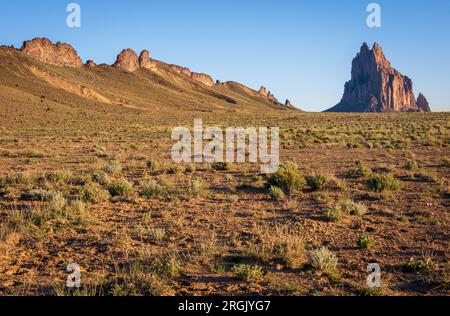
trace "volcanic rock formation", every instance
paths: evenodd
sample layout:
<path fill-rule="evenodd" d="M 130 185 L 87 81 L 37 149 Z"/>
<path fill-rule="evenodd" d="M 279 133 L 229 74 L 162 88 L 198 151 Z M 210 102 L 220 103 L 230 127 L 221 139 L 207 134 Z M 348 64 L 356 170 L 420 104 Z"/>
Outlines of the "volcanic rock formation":
<path fill-rule="evenodd" d="M 117 57 L 115 64 L 114 62 L 114 67 L 116 67 L 129 72 L 133 72 L 137 70 L 139 68 L 139 64 L 137 55 L 132 49 L 128 48 L 121 51 L 121 52 Z"/>
<path fill-rule="evenodd" d="M 425 96 L 421 93 L 420 92 L 416 102 L 418 108 L 420 112 L 431 112 L 431 109 L 427 100 Z"/>
<path fill-rule="evenodd" d="M 150 59 L 150 54 L 148 50 L 143 50 L 140 55 L 139 58 L 139 65 L 141 68 L 150 69 L 155 69 L 157 65 L 157 64 L 154 60 Z"/>
<path fill-rule="evenodd" d="M 55 65 L 60 66 L 77 67 L 81 67 L 83 63 L 81 59 L 78 55 L 75 49 L 70 45 L 64 43 L 58 42 L 54 45 L 48 38 L 36 38 L 29 41 L 25 41 L 21 49 L 20 50 L 25 54 L 43 63 Z"/>
<path fill-rule="evenodd" d="M 413 92 L 413 85 L 412 80 L 395 69 L 391 65 L 385 56 L 379 44 L 375 43 L 371 50 L 365 42 L 359 53 L 353 61 L 352 68 L 351 80 L 345 84 L 345 89 L 343 97 L 340 103 L 334 107 L 328 110 L 328 112 L 415 112 L 419 111 Z"/>

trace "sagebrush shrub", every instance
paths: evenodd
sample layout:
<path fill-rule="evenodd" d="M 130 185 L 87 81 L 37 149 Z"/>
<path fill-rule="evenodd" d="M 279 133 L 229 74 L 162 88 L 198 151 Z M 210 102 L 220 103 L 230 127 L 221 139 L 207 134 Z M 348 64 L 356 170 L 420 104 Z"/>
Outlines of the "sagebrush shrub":
<path fill-rule="evenodd" d="M 375 192 L 379 192 L 395 190 L 399 189 L 401 186 L 399 182 L 391 175 L 375 175 L 367 180 L 366 185 L 368 189 Z"/>
<path fill-rule="evenodd" d="M 133 192 L 133 185 L 127 180 L 123 178 L 112 182 L 112 183 L 108 188 L 109 192 L 113 197 L 118 196 L 125 197 L 130 196 Z"/>
<path fill-rule="evenodd" d="M 323 247 L 315 250 L 311 250 L 309 253 L 310 262 L 313 267 L 318 270 L 320 270 L 326 272 L 334 271 L 335 270 L 337 266 L 338 260 L 335 254 L 333 254 L 330 250 L 325 247 Z"/>
<path fill-rule="evenodd" d="M 288 162 L 280 165 L 276 173 L 270 175 L 268 181 L 268 185 L 274 186 L 278 187 L 282 189 L 286 192 L 290 194 L 295 191 L 301 190 L 305 183 L 303 177 L 298 169 L 297 165 L 293 163 Z"/>

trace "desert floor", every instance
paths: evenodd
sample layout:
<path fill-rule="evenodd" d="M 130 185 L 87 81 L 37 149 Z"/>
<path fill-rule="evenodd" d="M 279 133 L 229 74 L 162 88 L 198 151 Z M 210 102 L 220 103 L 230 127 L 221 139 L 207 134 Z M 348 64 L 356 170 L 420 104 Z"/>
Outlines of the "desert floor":
<path fill-rule="evenodd" d="M 290 113 L 250 115 L 229 113 L 223 114 L 189 112 L 157 117 L 131 109 L 123 109 L 115 115 L 59 113 L 44 106 L 38 111 L 13 112 L 11 108 L 1 106 L 0 120 L 0 295 L 449 295 L 449 114 L 338 114 Z M 170 158 L 172 128 L 179 126 L 192 127 L 195 117 L 203 118 L 205 126 L 280 126 L 282 139 L 281 158 L 297 181 L 295 187 L 284 191 L 268 188 L 274 177 L 259 174 L 259 164 L 174 164 Z M 66 289 L 67 265 L 76 262 L 81 268 L 81 289 Z M 379 263 L 382 275 L 382 289 L 366 287 L 368 263 Z"/>

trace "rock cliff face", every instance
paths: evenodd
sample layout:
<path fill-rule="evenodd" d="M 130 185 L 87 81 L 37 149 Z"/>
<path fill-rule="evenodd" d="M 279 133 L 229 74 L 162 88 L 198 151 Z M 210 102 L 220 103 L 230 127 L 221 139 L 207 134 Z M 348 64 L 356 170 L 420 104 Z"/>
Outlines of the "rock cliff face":
<path fill-rule="evenodd" d="M 58 42 L 54 45 L 48 38 L 36 38 L 29 41 L 25 41 L 21 49 L 20 50 L 25 54 L 43 63 L 55 65 L 60 66 L 77 67 L 81 67 L 83 63 L 81 59 L 78 55 L 75 49 L 70 45 L 64 43 Z"/>
<path fill-rule="evenodd" d="M 384 54 L 381 47 L 376 42 L 371 50 L 365 42 L 359 53 L 353 61 L 352 68 L 351 80 L 345 84 L 345 89 L 343 97 L 340 103 L 334 107 L 328 110 L 328 112 L 404 112 L 412 111 L 415 112 L 419 111 L 416 102 L 413 91 L 413 84 L 411 79 L 403 75 L 391 66 Z"/>
<path fill-rule="evenodd" d="M 210 75 L 199 73 L 191 73 L 191 78 L 196 81 L 202 83 L 202 84 L 207 86 L 210 87 L 214 86 L 214 82 Z"/>
<path fill-rule="evenodd" d="M 261 86 L 258 92 L 258 94 L 264 97 L 269 101 L 275 103 L 279 103 L 279 102 L 275 96 L 269 91 L 268 91 L 266 87 L 262 86 Z"/>
<path fill-rule="evenodd" d="M 141 68 L 150 69 L 154 69 L 157 67 L 157 63 L 154 60 L 150 59 L 150 54 L 148 50 L 143 50 L 140 55 L 139 58 L 139 65 Z"/>
<path fill-rule="evenodd" d="M 132 49 L 128 48 L 123 50 L 122 51 L 117 57 L 116 61 L 113 66 L 129 72 L 133 72 L 137 70 L 139 68 L 139 64 L 137 55 Z"/>
<path fill-rule="evenodd" d="M 418 108 L 420 112 L 431 112 L 431 109 L 427 100 L 425 96 L 421 93 L 420 92 L 416 102 Z"/>

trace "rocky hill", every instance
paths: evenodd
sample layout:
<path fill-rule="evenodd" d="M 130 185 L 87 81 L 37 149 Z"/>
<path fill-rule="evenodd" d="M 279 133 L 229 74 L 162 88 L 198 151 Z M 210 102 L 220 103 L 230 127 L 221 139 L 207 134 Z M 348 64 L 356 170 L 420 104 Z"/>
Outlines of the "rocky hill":
<path fill-rule="evenodd" d="M 224 84 L 219 81 L 214 82 L 213 78 L 206 74 L 192 71 L 188 68 L 152 59 L 148 50 L 142 51 L 139 56 L 130 48 L 121 51 L 113 65 L 99 64 L 89 59 L 84 65 L 73 46 L 59 42 L 54 44 L 47 38 L 38 38 L 24 43 L 22 48 L 0 46 L 0 104 L 6 104 L 16 111 L 23 110 L 23 114 L 40 109 L 45 105 L 44 109 L 52 108 L 51 105 L 65 113 L 76 111 L 102 113 L 117 112 L 116 107 L 126 110 L 159 112 L 165 115 L 173 115 L 187 111 L 198 112 L 232 112 L 255 113 L 270 111 L 290 111 L 297 110 L 278 102 L 271 92 L 263 95 L 257 91 L 238 83 Z"/>
<path fill-rule="evenodd" d="M 64 43 L 58 42 L 54 45 L 48 38 L 36 38 L 29 41 L 24 41 L 22 48 L 20 49 L 24 54 L 33 58 L 43 63 L 61 66 L 76 67 L 80 67 L 84 64 L 81 59 L 78 55 L 75 49 L 70 45 Z"/>
<path fill-rule="evenodd" d="M 346 83 L 343 97 L 340 103 L 326 112 L 417 112 L 421 111 L 428 112 L 430 111 L 429 105 L 425 106 L 423 101 L 424 97 L 420 101 L 422 105 L 419 107 L 415 98 L 413 90 L 413 84 L 412 80 L 392 67 L 379 44 L 375 43 L 371 50 L 365 42 L 352 64 L 351 80 Z"/>

